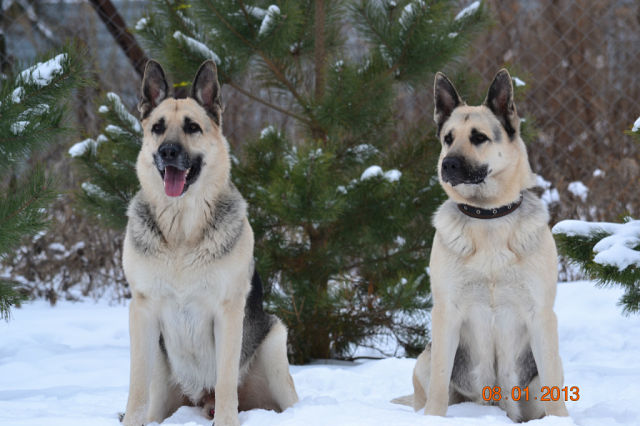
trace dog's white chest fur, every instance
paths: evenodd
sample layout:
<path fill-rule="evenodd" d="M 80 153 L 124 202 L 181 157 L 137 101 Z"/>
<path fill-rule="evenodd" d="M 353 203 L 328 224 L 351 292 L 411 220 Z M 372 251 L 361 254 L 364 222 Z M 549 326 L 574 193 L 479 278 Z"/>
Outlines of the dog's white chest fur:
<path fill-rule="evenodd" d="M 211 310 L 212 302 L 205 292 L 193 292 L 186 297 L 165 297 L 158 301 L 160 328 L 172 373 L 179 383 L 185 394 L 195 400 L 199 398 L 203 389 L 213 389 L 216 382 L 216 357 L 214 333 L 214 318 Z"/>

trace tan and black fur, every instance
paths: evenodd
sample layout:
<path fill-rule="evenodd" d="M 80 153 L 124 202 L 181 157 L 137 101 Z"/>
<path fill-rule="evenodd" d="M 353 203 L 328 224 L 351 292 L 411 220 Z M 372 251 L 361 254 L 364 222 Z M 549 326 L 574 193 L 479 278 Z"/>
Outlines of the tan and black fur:
<path fill-rule="evenodd" d="M 130 311 L 131 363 L 129 396 L 123 423 L 129 426 L 163 421 L 185 402 L 203 405 L 207 415 L 215 410 L 214 420 L 217 426 L 239 425 L 238 410 L 261 408 L 281 411 L 293 405 L 298 399 L 289 371 L 286 350 L 286 329 L 277 317 L 264 313 L 262 306 L 262 285 L 253 264 L 253 234 L 246 215 L 246 203 L 230 179 L 230 162 L 227 142 L 221 132 L 220 92 L 215 64 L 209 60 L 201 66 L 194 80 L 190 98 L 171 99 L 163 70 L 157 62 L 150 61 L 145 69 L 140 106 L 144 136 L 136 167 L 141 189 L 131 202 L 123 253 L 124 270 L 132 292 Z M 172 190 L 166 188 L 169 171 L 177 183 Z"/>
<path fill-rule="evenodd" d="M 440 72 L 435 77 L 435 119 L 442 148 L 438 164 L 439 181 L 450 199 L 438 209 L 433 221 L 436 230 L 430 260 L 430 274 L 433 297 L 432 324 L 432 341 L 418 358 L 413 374 L 414 398 L 402 398 L 397 402 L 411 402 L 416 410 L 425 409 L 425 414 L 445 416 L 448 405 L 465 401 L 483 403 L 482 388 L 500 386 L 503 397 L 498 404 L 513 421 L 526 421 L 548 415 L 568 416 L 564 402 L 540 402 L 542 386 L 563 386 L 563 372 L 558 346 L 557 320 L 553 308 L 556 293 L 557 267 L 556 247 L 548 226 L 549 217 L 546 207 L 530 189 L 535 185 L 535 177 L 530 168 L 525 145 L 520 137 L 520 122 L 515 108 L 511 78 L 505 69 L 496 75 L 482 106 L 468 106 L 461 100 L 451 82 Z M 470 217 L 459 210 L 458 203 L 496 212 L 499 207 L 517 204 L 521 196 L 523 204 L 505 216 L 488 219 Z M 514 402 L 510 393 L 515 386 L 530 389 L 529 401 Z"/>

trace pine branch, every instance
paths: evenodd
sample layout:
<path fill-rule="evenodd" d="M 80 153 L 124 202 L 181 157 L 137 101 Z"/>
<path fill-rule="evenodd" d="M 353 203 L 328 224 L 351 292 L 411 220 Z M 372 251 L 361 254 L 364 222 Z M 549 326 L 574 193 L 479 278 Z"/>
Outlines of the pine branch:
<path fill-rule="evenodd" d="M 26 300 L 26 296 L 19 291 L 19 286 L 15 283 L 8 281 L 0 280 L 0 317 L 6 321 L 10 320 L 10 310 L 12 306 L 19 305 L 22 301 Z"/>
<path fill-rule="evenodd" d="M 41 169 L 37 169 L 27 181 L 12 189 L 1 199 L 0 206 L 0 248 L 0 257 L 4 256 L 20 243 L 24 236 L 33 235 L 45 227 L 47 223 L 46 214 L 42 210 L 55 198 L 56 193 L 52 187 L 50 179 L 46 178 Z"/>
<path fill-rule="evenodd" d="M 212 3 L 207 3 L 207 7 L 212 11 L 231 33 L 232 33 L 244 44 L 260 57 L 264 63 L 280 83 L 284 85 L 309 117 L 313 129 L 320 131 L 324 134 L 305 99 L 299 93 L 294 85 L 286 78 L 285 74 L 276 63 L 271 60 L 268 55 L 248 40 L 234 28 Z"/>
<path fill-rule="evenodd" d="M 270 108 L 283 114 L 291 117 L 296 119 L 302 123 L 309 125 L 311 125 L 311 121 L 304 117 L 287 110 L 267 101 L 266 100 L 251 93 L 232 81 L 227 81 L 227 84 L 236 90 L 240 93 L 257 102 Z"/>

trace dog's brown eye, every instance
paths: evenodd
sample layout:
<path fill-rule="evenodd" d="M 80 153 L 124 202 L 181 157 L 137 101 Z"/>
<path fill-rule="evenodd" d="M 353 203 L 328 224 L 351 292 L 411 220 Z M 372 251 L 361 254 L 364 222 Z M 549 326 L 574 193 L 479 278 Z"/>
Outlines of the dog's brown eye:
<path fill-rule="evenodd" d="M 470 140 L 472 144 L 477 145 L 481 144 L 489 140 L 489 138 L 484 134 L 475 130 L 476 129 L 472 129 Z"/>
<path fill-rule="evenodd" d="M 162 119 L 154 124 L 153 125 L 151 129 L 152 133 L 160 135 L 164 133 L 166 129 L 165 124 L 163 119 Z"/>
<path fill-rule="evenodd" d="M 201 129 L 199 125 L 195 123 L 191 123 L 188 128 L 188 132 L 190 133 L 194 133 L 196 132 L 201 131 Z"/>
<path fill-rule="evenodd" d="M 451 145 L 451 144 L 453 141 L 452 133 L 450 132 L 444 137 L 444 141 L 447 145 Z"/>
<path fill-rule="evenodd" d="M 197 123 L 192 121 L 188 118 L 185 118 L 185 121 L 183 127 L 184 132 L 188 134 L 192 134 L 198 132 L 202 133 L 202 129 L 201 128 Z"/>

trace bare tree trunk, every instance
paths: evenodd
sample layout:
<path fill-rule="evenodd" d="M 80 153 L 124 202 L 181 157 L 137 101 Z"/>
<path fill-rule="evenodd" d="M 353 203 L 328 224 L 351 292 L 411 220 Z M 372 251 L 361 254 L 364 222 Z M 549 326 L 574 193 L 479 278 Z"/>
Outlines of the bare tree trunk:
<path fill-rule="evenodd" d="M 138 74 L 142 77 L 144 72 L 144 68 L 148 58 L 133 36 L 128 30 L 124 20 L 110 0 L 90 0 L 90 2 L 100 17 L 107 27 L 109 31 L 129 60 L 132 65 L 136 70 Z"/>
<path fill-rule="evenodd" d="M 315 0 L 315 49 L 314 53 L 315 67 L 315 97 L 317 102 L 323 95 L 325 83 L 325 64 L 326 60 L 325 43 L 325 19 L 324 0 Z"/>
<path fill-rule="evenodd" d="M 325 32 L 325 9 L 324 0 L 315 0 L 315 34 L 314 41 L 315 45 L 314 54 L 315 82 L 315 86 L 314 97 L 316 102 L 319 102 L 324 95 L 326 75 L 326 65 Z M 313 137 L 320 138 L 324 136 L 322 129 L 313 129 Z"/>

